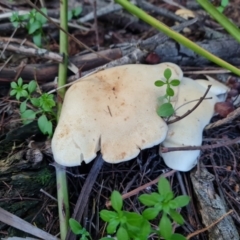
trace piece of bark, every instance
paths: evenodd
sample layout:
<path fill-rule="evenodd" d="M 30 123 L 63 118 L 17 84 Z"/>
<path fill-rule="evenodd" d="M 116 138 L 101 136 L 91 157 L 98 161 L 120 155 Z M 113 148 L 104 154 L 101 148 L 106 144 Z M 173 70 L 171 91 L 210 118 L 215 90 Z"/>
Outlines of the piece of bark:
<path fill-rule="evenodd" d="M 208 226 L 219 219 L 221 217 L 227 212 L 225 204 L 219 196 L 214 189 L 213 182 L 216 178 L 203 167 L 201 167 L 200 172 L 196 169 L 191 172 L 191 178 L 193 186 L 194 191 L 199 204 L 199 210 L 201 214 L 204 225 Z M 209 240 L 225 240 L 229 239 L 234 240 L 239 240 L 239 235 L 236 228 L 230 215 L 228 215 L 221 221 L 208 230 L 209 234 Z"/>
<path fill-rule="evenodd" d="M 155 51 L 159 56 L 163 62 L 169 62 L 167 61 L 173 62 L 181 66 L 203 66 L 208 65 L 210 61 L 194 52 L 186 47 L 181 45 L 176 42 L 170 40 L 156 47 Z M 240 47 L 239 43 L 230 37 L 228 38 L 223 38 L 200 42 L 196 42 L 196 44 L 215 55 L 224 60 L 235 65 L 240 65 Z"/>

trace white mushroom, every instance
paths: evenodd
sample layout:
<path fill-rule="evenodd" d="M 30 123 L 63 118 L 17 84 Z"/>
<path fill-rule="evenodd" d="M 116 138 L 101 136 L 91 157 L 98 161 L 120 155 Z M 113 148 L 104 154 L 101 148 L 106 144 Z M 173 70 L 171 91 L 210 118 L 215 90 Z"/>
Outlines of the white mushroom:
<path fill-rule="evenodd" d="M 179 121 L 169 125 L 169 128 L 167 136 L 165 140 L 162 144 L 165 147 L 172 147 L 195 146 L 200 146 L 202 142 L 202 134 L 204 127 L 208 124 L 214 113 L 214 107 L 215 103 L 220 101 L 216 95 L 216 88 L 219 88 L 219 85 L 212 82 L 204 81 L 209 84 L 199 84 L 198 81 L 194 81 L 189 78 L 183 78 L 179 87 L 178 98 L 175 107 L 177 116 L 181 116 L 196 105 L 197 101 L 190 102 L 194 100 L 199 100 L 203 96 L 206 91 L 208 85 L 212 85 L 208 94 L 207 97 L 212 97 L 212 99 L 204 100 L 202 102 L 191 114 Z M 192 150 L 190 151 L 176 151 L 164 153 L 159 152 L 163 158 L 166 165 L 171 168 L 176 170 L 183 171 L 189 171 L 196 165 L 198 156 L 200 155 L 200 150 Z M 219 91 L 222 93 L 220 88 Z M 213 88 L 213 92 L 211 91 Z"/>
<path fill-rule="evenodd" d="M 167 132 L 167 124 L 157 115 L 156 110 L 158 102 L 157 98 L 165 94 L 165 87 L 157 88 L 154 84 L 155 80 L 164 79 L 163 75 L 165 68 L 170 68 L 172 72 L 172 78 L 182 80 L 182 71 L 176 64 L 168 63 L 154 65 L 127 65 L 113 68 L 98 72 L 72 85 L 66 93 L 61 114 L 60 119 L 52 140 L 52 149 L 55 161 L 66 166 L 75 166 L 80 165 L 82 161 L 89 162 L 95 158 L 96 154 L 100 149 L 104 160 L 110 163 L 117 163 L 129 160 L 137 156 L 141 149 L 149 148 L 160 143 L 165 139 Z"/>

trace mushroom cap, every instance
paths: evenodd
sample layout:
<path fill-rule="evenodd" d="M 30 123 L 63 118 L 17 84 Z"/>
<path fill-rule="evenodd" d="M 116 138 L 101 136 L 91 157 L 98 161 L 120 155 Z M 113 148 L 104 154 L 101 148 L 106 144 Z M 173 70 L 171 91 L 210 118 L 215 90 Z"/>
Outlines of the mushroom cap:
<path fill-rule="evenodd" d="M 166 138 L 162 144 L 165 147 L 172 147 L 195 146 L 200 146 L 202 142 L 202 134 L 204 127 L 208 124 L 214 113 L 214 104 L 220 100 L 211 92 L 207 94 L 207 97 L 212 97 L 212 99 L 203 100 L 201 104 L 190 114 L 186 117 L 177 122 L 173 123 L 168 126 L 169 130 Z M 206 88 L 202 86 L 195 81 L 189 78 L 183 78 L 179 87 L 178 98 L 175 105 L 176 113 L 177 116 L 181 116 L 196 105 L 197 101 L 191 102 L 190 101 L 199 99 L 203 96 L 206 91 L 207 87 Z M 166 165 L 171 168 L 176 170 L 183 171 L 189 171 L 196 165 L 198 156 L 200 155 L 200 150 L 191 150 L 189 151 L 176 151 L 164 153 L 159 153 L 163 158 Z"/>
<path fill-rule="evenodd" d="M 59 121 L 52 140 L 52 149 L 55 161 L 60 164 L 66 166 L 75 166 L 80 165 L 82 161 L 89 162 L 95 158 L 97 151 L 101 150 L 102 156 L 105 161 L 111 163 L 117 163 L 129 160 L 137 156 L 141 149 L 149 148 L 160 143 L 165 139 L 167 132 L 167 124 L 157 115 L 156 110 L 158 103 L 158 97 L 165 95 L 165 87 L 158 88 L 154 84 L 156 80 L 164 79 L 163 73 L 166 68 L 172 69 L 172 78 L 181 80 L 183 75 L 181 70 L 177 65 L 170 63 L 164 63 L 156 65 L 126 65 L 113 68 L 98 72 L 72 85 L 66 93 Z"/>

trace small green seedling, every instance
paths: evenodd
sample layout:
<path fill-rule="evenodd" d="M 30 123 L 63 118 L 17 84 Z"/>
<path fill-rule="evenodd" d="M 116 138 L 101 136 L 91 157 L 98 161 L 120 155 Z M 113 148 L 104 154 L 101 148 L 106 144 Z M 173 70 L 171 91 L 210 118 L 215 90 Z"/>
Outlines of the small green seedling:
<path fill-rule="evenodd" d="M 161 117 L 169 117 L 173 115 L 175 111 L 170 101 L 172 99 L 170 98 L 174 96 L 174 91 L 172 87 L 173 86 L 178 86 L 180 83 L 180 81 L 176 79 L 171 80 L 172 73 L 170 69 L 168 67 L 164 72 L 164 76 L 166 80 L 167 81 L 158 80 L 155 82 L 155 86 L 160 87 L 164 87 L 162 86 L 166 85 L 166 94 L 163 96 L 159 98 L 159 100 L 161 104 L 160 105 L 157 109 L 157 114 Z M 164 101 L 168 101 L 164 103 L 163 103 Z"/>
<path fill-rule="evenodd" d="M 108 223 L 107 228 L 107 234 L 116 234 L 117 240 L 126 240 L 130 239 L 139 240 L 146 240 L 150 234 L 154 234 L 158 235 L 159 239 L 163 238 L 167 240 L 187 240 L 182 234 L 173 233 L 173 229 L 172 225 L 174 221 L 175 222 L 181 225 L 184 223 L 184 220 L 180 213 L 178 213 L 177 209 L 185 206 L 189 203 L 190 199 L 188 196 L 179 196 L 175 198 L 168 180 L 162 177 L 161 177 L 158 183 L 158 193 L 144 194 L 139 197 L 139 201 L 144 205 L 148 207 L 142 213 L 142 215 L 136 213 L 124 211 L 122 209 L 123 205 L 123 201 L 121 196 L 118 191 L 113 191 L 111 195 L 111 199 L 112 207 L 115 211 L 103 210 L 100 212 L 100 216 L 104 221 Z M 160 221 L 158 225 L 158 229 L 151 229 L 150 220 L 154 220 L 160 214 Z M 101 240 L 113 239 L 115 238 L 108 237 L 106 238 L 102 238 Z"/>
<path fill-rule="evenodd" d="M 221 0 L 221 2 L 220 6 L 217 7 L 217 10 L 222 13 L 225 9 L 229 3 L 229 0 Z"/>
<path fill-rule="evenodd" d="M 81 226 L 81 224 L 74 219 L 72 218 L 70 218 L 69 221 L 69 225 L 72 231 L 75 235 L 81 235 L 79 239 L 80 240 L 87 240 L 92 239 L 89 233 L 86 229 Z"/>
<path fill-rule="evenodd" d="M 17 12 L 14 12 L 10 18 L 10 20 L 12 23 L 14 27 L 18 27 L 22 26 L 26 28 L 28 30 L 28 34 L 32 36 L 33 38 L 33 42 L 39 47 L 41 47 L 42 43 L 43 30 L 43 26 L 46 22 L 47 24 L 47 18 L 46 18 L 40 13 L 33 9 L 27 14 L 19 16 Z M 46 8 L 42 8 L 41 11 L 47 15 L 47 10 Z"/>
<path fill-rule="evenodd" d="M 183 235 L 173 232 L 173 222 L 177 223 L 181 226 L 184 222 L 182 215 L 176 210 L 189 204 L 190 197 L 184 195 L 176 197 L 175 198 L 169 182 L 166 178 L 160 177 L 158 184 L 158 193 L 154 192 L 150 194 L 142 194 L 139 198 L 140 202 L 147 207 L 142 213 L 142 215 L 134 212 L 130 212 L 122 210 L 123 206 L 123 202 L 121 194 L 117 191 L 113 191 L 110 198 L 112 206 L 114 211 L 104 210 L 100 210 L 100 216 L 102 220 L 108 223 L 106 230 L 108 234 L 113 235 L 113 237 L 109 236 L 99 239 L 102 240 L 114 240 L 116 235 L 117 240 L 146 240 L 150 235 L 157 235 L 158 239 L 173 240 L 187 240 Z M 77 235 L 81 235 L 80 240 L 91 238 L 88 232 L 74 219 L 70 219 L 69 224 L 72 231 Z M 160 221 L 157 229 L 152 229 L 149 221 L 156 219 L 160 214 Z"/>
<path fill-rule="evenodd" d="M 26 25 L 25 21 L 28 20 L 28 16 L 27 14 L 23 15 L 19 15 L 18 12 L 13 12 L 10 18 L 11 23 L 12 23 L 15 28 L 21 27 L 25 27 Z"/>
<path fill-rule="evenodd" d="M 165 178 L 161 177 L 158 183 L 158 193 L 144 194 L 139 197 L 139 201 L 144 205 L 148 207 L 143 211 L 142 215 L 145 219 L 150 220 L 154 219 L 161 213 L 162 215 L 159 224 L 159 229 L 154 231 L 160 236 L 167 240 L 172 240 L 176 239 L 181 240 L 187 239 L 180 234 L 173 233 L 172 224 L 171 220 L 172 220 L 181 225 L 184 223 L 184 220 L 180 213 L 179 214 L 176 210 L 179 208 L 186 206 L 190 202 L 190 197 L 184 195 L 174 198 L 174 194 L 171 188 L 169 181 Z"/>
<path fill-rule="evenodd" d="M 69 22 L 72 18 L 76 17 L 80 17 L 79 16 L 82 12 L 82 7 L 77 7 L 73 9 L 68 11 L 68 20 Z"/>
<path fill-rule="evenodd" d="M 108 234 L 116 234 L 118 240 L 124 240 L 133 239 L 146 240 L 151 231 L 150 223 L 142 216 L 139 214 L 133 212 L 129 212 L 125 211 L 122 210 L 123 202 L 121 195 L 118 191 L 113 191 L 110 198 L 111 199 L 112 207 L 115 211 L 103 210 L 100 212 L 100 216 L 104 221 L 108 223 L 107 228 L 107 230 L 106 228 Z M 115 239 L 113 238 L 104 238 L 100 240 L 111 239 Z"/>
<path fill-rule="evenodd" d="M 52 122 L 55 118 L 55 114 L 53 110 L 56 104 L 54 100 L 54 95 L 45 93 L 42 94 L 38 97 L 33 96 L 37 94 L 39 95 L 39 90 L 37 93 L 37 85 L 36 81 L 32 80 L 27 84 L 23 84 L 23 79 L 19 78 L 16 82 L 11 82 L 11 87 L 10 96 L 14 96 L 19 101 L 21 101 L 20 106 L 20 111 L 21 117 L 23 124 L 27 124 L 31 122 L 37 118 L 38 120 L 38 126 L 42 133 L 52 137 L 53 131 L 53 127 Z"/>

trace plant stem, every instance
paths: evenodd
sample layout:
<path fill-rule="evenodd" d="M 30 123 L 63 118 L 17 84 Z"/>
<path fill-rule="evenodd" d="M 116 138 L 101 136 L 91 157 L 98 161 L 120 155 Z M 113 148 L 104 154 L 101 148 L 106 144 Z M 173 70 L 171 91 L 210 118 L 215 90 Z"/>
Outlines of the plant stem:
<path fill-rule="evenodd" d="M 224 27 L 225 30 L 229 32 L 229 34 L 233 36 L 239 43 L 240 41 L 240 31 L 226 16 L 218 11 L 209 1 L 203 0 L 197 0 L 198 3 L 214 18 L 220 25 Z"/>
<path fill-rule="evenodd" d="M 118 3 L 121 5 L 128 11 L 144 21 L 158 30 L 161 31 L 168 36 L 173 39 L 202 56 L 222 67 L 227 69 L 231 71 L 237 75 L 240 76 L 240 69 L 237 68 L 221 59 L 202 48 L 182 35 L 174 31 L 167 26 L 156 19 L 152 17 L 142 10 L 137 7 L 126 0 L 116 0 L 114 1 Z"/>
<path fill-rule="evenodd" d="M 56 165 L 56 176 L 57 188 L 58 206 L 59 218 L 60 228 L 61 240 L 65 240 L 67 233 L 68 229 L 69 211 L 69 201 L 68 197 L 67 178 L 65 168 Z M 64 62 L 59 64 L 58 79 L 58 88 L 66 84 L 67 71 L 68 55 L 68 36 L 62 31 L 60 31 L 60 54 L 63 54 L 64 58 Z M 60 19 L 61 21 L 60 26 L 66 31 L 68 31 L 68 0 L 60 0 Z M 58 89 L 57 116 L 57 122 L 59 118 L 65 93 L 65 88 Z"/>

